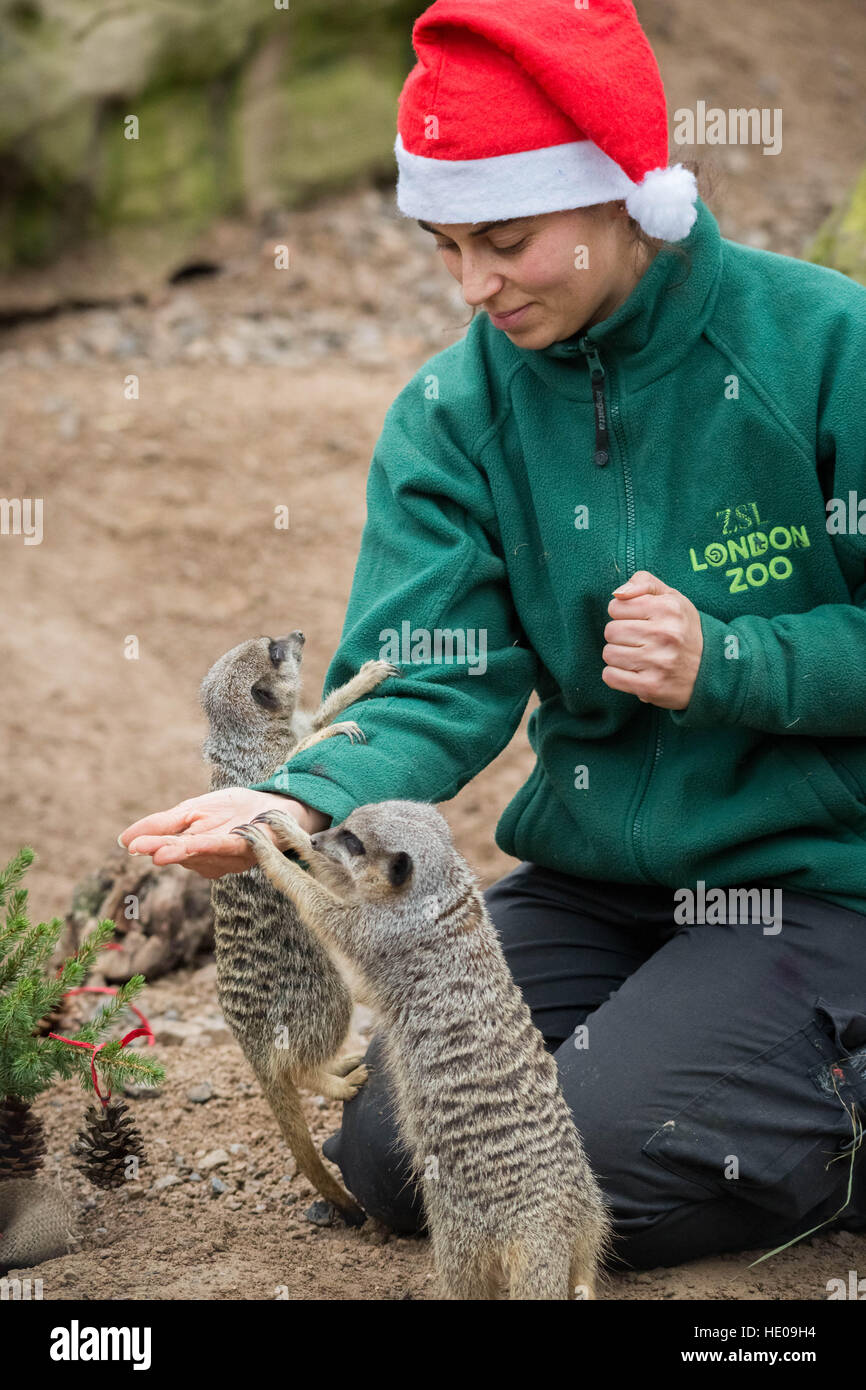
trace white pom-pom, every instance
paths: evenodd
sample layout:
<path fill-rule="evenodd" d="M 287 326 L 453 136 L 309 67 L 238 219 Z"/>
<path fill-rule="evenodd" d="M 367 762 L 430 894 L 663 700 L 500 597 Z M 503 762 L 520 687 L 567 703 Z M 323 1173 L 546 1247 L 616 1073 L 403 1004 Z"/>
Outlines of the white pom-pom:
<path fill-rule="evenodd" d="M 625 200 L 627 210 L 649 236 L 671 242 L 680 241 L 687 236 L 697 217 L 696 201 L 698 192 L 695 176 L 680 163 L 670 167 L 654 169 L 645 174 L 641 182 L 633 186 Z"/>

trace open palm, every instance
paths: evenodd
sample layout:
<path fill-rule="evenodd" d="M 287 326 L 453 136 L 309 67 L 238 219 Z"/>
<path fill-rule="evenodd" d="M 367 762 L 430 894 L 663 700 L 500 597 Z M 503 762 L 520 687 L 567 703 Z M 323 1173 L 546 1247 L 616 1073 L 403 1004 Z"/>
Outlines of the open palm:
<path fill-rule="evenodd" d="M 127 827 L 117 840 L 132 853 L 150 855 L 156 866 L 179 863 L 208 878 L 217 878 L 227 873 L 242 872 L 255 864 L 252 848 L 240 837 L 231 833 L 234 827 L 247 823 L 262 811 L 275 807 L 296 814 L 306 809 L 288 797 L 237 787 L 229 787 L 188 799 L 167 810 L 146 816 Z"/>

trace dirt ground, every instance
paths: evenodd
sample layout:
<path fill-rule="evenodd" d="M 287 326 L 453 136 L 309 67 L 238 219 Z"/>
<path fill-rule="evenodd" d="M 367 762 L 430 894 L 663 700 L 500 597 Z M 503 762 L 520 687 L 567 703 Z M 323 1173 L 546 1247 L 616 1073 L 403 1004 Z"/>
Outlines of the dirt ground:
<path fill-rule="evenodd" d="M 424 359 L 461 335 L 469 313 L 420 230 L 393 215 L 391 190 L 361 189 L 263 228 L 224 221 L 203 239 L 200 250 L 222 273 L 144 287 L 137 302 L 102 284 L 94 258 L 73 254 L 57 268 L 0 282 L 0 308 L 26 315 L 0 343 L 0 424 L 5 496 L 43 498 L 44 536 L 39 546 L 2 535 L 4 698 L 0 750 L 5 779 L 0 857 L 29 842 L 39 856 L 28 877 L 34 916 L 64 913 L 75 881 L 97 866 L 120 829 L 137 817 L 206 789 L 196 687 L 216 655 L 248 636 L 304 628 L 307 699 L 315 702 L 341 627 L 363 521 L 366 468 L 388 404 Z M 419 1299 L 430 1295 L 427 1242 L 310 1225 L 303 1216 L 311 1195 L 292 1167 L 236 1045 L 219 1022 L 213 965 L 207 961 L 150 985 L 141 1003 L 157 1027 L 168 1078 L 159 1096 L 131 1101 L 151 1158 L 139 1182 L 105 1196 L 75 1177 L 68 1151 L 83 1109 L 82 1092 L 70 1082 L 38 1103 L 49 1133 L 48 1171 L 85 1202 L 80 1251 L 38 1268 L 46 1298 L 231 1299 Z M 638 6 L 658 53 L 671 105 L 775 106 L 785 110 L 785 144 L 777 158 L 742 149 L 682 152 L 711 156 L 720 176 L 711 204 L 727 237 L 799 255 L 854 177 L 866 147 L 866 101 L 852 57 L 866 46 L 866 13 L 850 0 L 759 7 L 747 0 L 717 6 L 647 1 Z M 815 1237 L 750 1271 L 750 1254 L 698 1261 L 678 1269 L 614 1274 L 606 1297 L 622 1299 L 822 1299 L 828 1281 L 866 1263 L 866 1238 L 840 1233 Z M 461 849 L 489 884 L 513 865 L 493 844 L 494 820 L 532 768 L 524 723 L 509 748 L 445 809 Z M 338 1125 L 338 1107 L 309 1099 L 306 1106 L 319 1142 Z M 274 269 L 274 243 L 284 239 L 291 249 L 289 270 Z M 274 507 L 290 507 L 289 531 L 274 530 Z M 173 1016 L 198 1026 L 171 1042 Z M 86 311 L 62 307 L 82 297 L 106 301 Z M 207 1083 L 213 1094 L 204 1103 L 189 1099 L 190 1089 Z M 138 400 L 123 395 L 130 374 L 138 377 Z"/>

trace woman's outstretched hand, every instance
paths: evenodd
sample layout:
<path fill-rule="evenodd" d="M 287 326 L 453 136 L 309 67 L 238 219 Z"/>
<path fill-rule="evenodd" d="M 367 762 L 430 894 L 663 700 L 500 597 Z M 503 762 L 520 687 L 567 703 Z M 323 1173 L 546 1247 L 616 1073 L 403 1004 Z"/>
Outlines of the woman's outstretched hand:
<path fill-rule="evenodd" d="M 156 866 L 178 863 L 212 880 L 228 873 L 242 872 L 256 864 L 252 849 L 243 839 L 231 833 L 233 828 L 247 823 L 262 811 L 276 807 L 294 816 L 302 827 L 312 834 L 330 825 L 330 819 L 320 811 L 285 796 L 238 787 L 228 787 L 186 800 L 168 810 L 149 815 L 127 827 L 118 838 L 118 842 L 132 853 L 150 855 Z M 266 833 L 271 833 L 267 826 L 262 826 Z"/>

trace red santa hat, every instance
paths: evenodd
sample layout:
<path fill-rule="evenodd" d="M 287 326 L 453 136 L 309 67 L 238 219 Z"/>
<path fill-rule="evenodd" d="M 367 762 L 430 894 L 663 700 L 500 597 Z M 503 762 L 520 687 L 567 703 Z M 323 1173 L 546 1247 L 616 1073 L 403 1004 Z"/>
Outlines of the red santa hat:
<path fill-rule="evenodd" d="M 479 222 L 581 207 L 620 199 L 648 235 L 670 241 L 683 240 L 696 220 L 697 185 L 693 174 L 680 164 L 668 167 L 667 105 L 658 67 L 631 0 L 435 0 L 415 21 L 411 36 L 417 59 L 400 94 L 395 152 L 398 166 L 397 203 L 403 215 L 443 223 Z"/>

